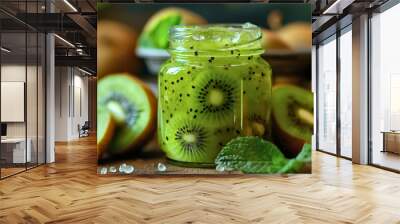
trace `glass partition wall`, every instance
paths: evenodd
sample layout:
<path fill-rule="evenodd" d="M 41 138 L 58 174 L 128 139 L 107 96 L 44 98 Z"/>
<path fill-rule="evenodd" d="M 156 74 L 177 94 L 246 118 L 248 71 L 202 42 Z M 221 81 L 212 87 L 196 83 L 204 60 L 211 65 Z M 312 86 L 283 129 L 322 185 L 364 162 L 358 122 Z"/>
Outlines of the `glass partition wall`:
<path fill-rule="evenodd" d="M 26 169 L 31 157 L 30 143 L 27 144 L 27 125 L 25 100 L 26 96 L 27 71 L 26 60 L 27 56 L 26 51 L 26 32 L 21 32 L 5 33 L 3 32 L 1 36 L 1 45 L 6 47 L 7 51 L 2 50 L 1 65 L 1 88 L 1 124 L 2 128 L 1 145 L 2 164 L 1 171 L 2 177 L 11 175 L 22 171 Z"/>
<path fill-rule="evenodd" d="M 352 157 L 352 93 L 352 33 L 351 24 L 318 44 L 316 57 L 317 65 L 317 84 L 317 100 L 316 104 L 317 110 L 317 150 L 349 159 Z"/>
<path fill-rule="evenodd" d="M 370 146 L 370 162 L 374 165 L 397 171 L 400 171 L 400 102 L 399 98 L 400 94 L 400 66 L 398 54 L 400 51 L 400 34 L 396 28 L 400 19 L 400 3 L 388 9 L 372 15 L 371 22 L 371 53 L 370 96 L 370 140 L 372 144 Z"/>
<path fill-rule="evenodd" d="M 0 99 L 1 103 L 0 108 L 1 139 L 0 150 L 0 178 L 2 179 L 15 174 L 45 163 L 45 71 L 45 35 L 25 24 L 17 21 L 10 15 L 0 12 L 0 45 L 1 49 L 0 66 L 0 91 Z M 29 10 L 37 10 L 34 6 L 27 7 L 24 2 L 20 2 L 18 6 Z M 14 23 L 11 30 L 8 23 Z"/>

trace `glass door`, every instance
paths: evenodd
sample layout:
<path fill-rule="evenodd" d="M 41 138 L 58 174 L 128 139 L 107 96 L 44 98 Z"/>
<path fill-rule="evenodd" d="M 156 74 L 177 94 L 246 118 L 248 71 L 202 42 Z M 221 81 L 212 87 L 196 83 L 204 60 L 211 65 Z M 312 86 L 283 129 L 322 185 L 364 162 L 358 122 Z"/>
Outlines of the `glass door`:
<path fill-rule="evenodd" d="M 318 136 L 317 143 L 318 141 L 317 149 L 323 151 L 334 154 L 336 154 L 337 149 L 336 140 L 337 125 L 336 124 L 336 98 L 337 94 L 336 85 L 337 70 L 336 61 L 337 61 L 336 54 L 337 50 L 336 43 L 336 35 L 334 35 L 319 45 L 317 52 L 318 56 L 317 58 L 318 68 L 317 72 L 318 78 L 318 82 L 317 86 L 318 94 L 317 104 L 318 108 Z"/>

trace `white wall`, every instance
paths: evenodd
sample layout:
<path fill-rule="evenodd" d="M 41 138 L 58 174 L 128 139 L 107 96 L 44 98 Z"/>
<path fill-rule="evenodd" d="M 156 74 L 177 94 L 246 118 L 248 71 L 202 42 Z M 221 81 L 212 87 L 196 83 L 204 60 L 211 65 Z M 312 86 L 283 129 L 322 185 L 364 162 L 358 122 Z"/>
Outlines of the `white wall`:
<path fill-rule="evenodd" d="M 70 82 L 70 78 L 68 74 L 69 69 L 66 67 L 56 67 L 55 70 L 55 141 L 68 141 L 68 120 L 69 114 L 68 110 L 69 106 L 68 102 L 69 98 L 68 94 L 69 90 L 68 90 Z"/>
<path fill-rule="evenodd" d="M 80 115 L 79 111 L 75 111 L 76 119 L 73 127 L 77 127 L 78 124 L 82 125 L 87 121 L 89 120 L 89 111 L 88 106 L 89 108 L 89 101 L 88 82 L 88 78 L 87 76 L 83 76 L 84 74 L 80 72 L 79 71 L 79 75 L 75 75 L 75 86 L 80 88 L 81 92 L 81 99 L 80 97 L 81 105 L 81 109 L 82 111 Z M 73 129 L 76 131 L 75 136 L 79 137 L 78 136 L 78 130 L 77 128 Z"/>
<path fill-rule="evenodd" d="M 88 119 L 88 78 L 81 72 L 75 68 L 69 67 L 56 67 L 56 75 L 55 108 L 55 123 L 56 127 L 55 138 L 56 141 L 68 141 L 76 139 L 79 137 L 78 128 L 78 124 L 83 125 Z"/>
<path fill-rule="evenodd" d="M 20 81 L 25 82 L 25 63 L 24 65 L 12 64 L 1 65 L 1 75 L 2 81 Z"/>

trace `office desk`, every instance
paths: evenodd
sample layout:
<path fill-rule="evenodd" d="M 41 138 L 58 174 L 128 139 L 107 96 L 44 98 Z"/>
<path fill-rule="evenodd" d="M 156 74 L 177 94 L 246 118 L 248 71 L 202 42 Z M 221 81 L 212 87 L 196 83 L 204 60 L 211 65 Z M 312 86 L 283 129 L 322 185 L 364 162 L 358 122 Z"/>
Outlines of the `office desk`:
<path fill-rule="evenodd" d="M 385 132 L 381 132 L 383 135 L 383 151 L 381 152 L 391 152 L 393 153 L 400 154 L 400 132 L 396 132 L 389 131 Z"/>
<path fill-rule="evenodd" d="M 4 138 L 6 139 L 1 139 L 1 155 L 2 159 L 5 159 L 6 163 L 20 163 L 31 162 L 31 148 L 32 142 L 30 138 L 27 138 L 27 142 L 26 153 L 25 150 L 25 138 Z"/>

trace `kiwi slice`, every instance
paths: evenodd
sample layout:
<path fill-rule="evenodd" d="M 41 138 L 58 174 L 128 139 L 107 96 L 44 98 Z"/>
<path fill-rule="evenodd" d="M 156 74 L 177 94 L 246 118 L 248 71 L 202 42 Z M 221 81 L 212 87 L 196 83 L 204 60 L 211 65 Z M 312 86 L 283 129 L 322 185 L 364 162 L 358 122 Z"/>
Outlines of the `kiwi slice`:
<path fill-rule="evenodd" d="M 102 110 L 107 110 L 115 121 L 116 121 L 117 127 L 111 140 L 108 145 L 107 150 L 108 153 L 113 154 L 123 153 L 129 151 L 129 149 L 139 146 L 147 140 L 155 130 L 156 103 L 155 98 L 150 89 L 143 83 L 139 80 L 127 74 L 115 74 L 101 79 L 98 83 L 98 107 Z M 101 118 L 98 122 L 104 122 Z"/>
<path fill-rule="evenodd" d="M 239 94 L 239 83 L 233 80 L 225 74 L 211 74 L 212 70 L 211 72 L 206 72 L 199 74 L 197 79 L 192 87 L 194 94 L 193 102 L 194 108 L 198 108 L 199 117 L 203 117 L 205 121 L 210 121 L 214 123 L 217 121 L 219 126 L 227 120 L 234 119 L 234 112 L 237 105 L 240 101 Z M 229 122 L 232 123 L 233 121 Z"/>
<path fill-rule="evenodd" d="M 162 137 L 163 149 L 166 153 L 168 158 L 173 161 L 178 161 L 181 163 L 191 163 L 186 166 L 196 167 L 198 166 L 214 166 L 214 160 L 221 149 L 228 141 L 234 137 L 236 132 L 234 128 L 219 128 L 217 129 L 211 128 L 198 120 L 189 119 L 191 120 L 176 120 L 168 125 Z"/>
<path fill-rule="evenodd" d="M 292 157 L 298 154 L 305 143 L 310 143 L 313 130 L 313 95 L 311 91 L 292 85 L 281 85 L 273 88 L 272 97 L 272 110 L 274 125 L 274 136 L 278 145 L 280 145 L 284 153 L 288 156 Z"/>
<path fill-rule="evenodd" d="M 103 108 L 98 107 L 97 110 L 97 124 L 98 122 L 97 131 L 97 142 L 98 158 L 101 158 L 111 139 L 114 131 L 115 126 L 115 122 L 111 115 L 108 111 Z"/>

